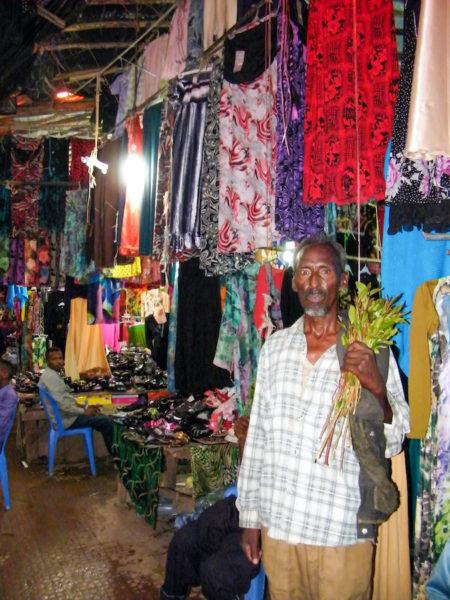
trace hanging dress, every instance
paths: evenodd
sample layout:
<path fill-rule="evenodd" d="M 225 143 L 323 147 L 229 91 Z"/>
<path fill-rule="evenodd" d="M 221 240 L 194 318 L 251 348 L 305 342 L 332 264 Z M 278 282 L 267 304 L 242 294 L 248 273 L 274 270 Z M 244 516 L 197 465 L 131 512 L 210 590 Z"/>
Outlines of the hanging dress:
<path fill-rule="evenodd" d="M 432 570 L 450 537 L 450 500 L 448 493 L 450 482 L 450 276 L 438 281 L 433 294 L 434 305 L 439 318 L 439 327 L 429 338 L 429 343 L 432 373 L 431 384 L 431 409 L 427 432 L 421 444 L 420 457 L 420 469 L 416 510 L 413 579 L 413 600 L 425 600 L 425 587 Z"/>
<path fill-rule="evenodd" d="M 409 115 L 412 91 L 420 6 L 419 0 L 408 0 L 405 7 L 404 48 L 398 98 L 396 104 L 394 126 L 389 162 L 389 169 L 386 184 L 386 202 L 390 205 L 388 233 L 392 235 L 402 231 L 410 231 L 415 227 L 427 231 L 446 232 L 450 227 L 450 158 L 438 155 L 429 161 L 419 157 L 413 160 L 406 155 L 406 146 Z"/>
<path fill-rule="evenodd" d="M 319 205 L 310 206 L 303 203 L 304 120 L 305 110 L 306 66 L 306 23 L 302 24 L 297 14 L 296 4 L 295 0 L 290 0 L 287 4 L 287 12 L 279 9 L 277 19 L 277 88 L 276 103 L 277 113 L 276 138 L 275 223 L 282 240 L 299 240 L 323 232 L 324 222 L 324 208 Z"/>
<path fill-rule="evenodd" d="M 272 246 L 278 239 L 274 221 L 275 203 L 275 183 L 274 178 L 276 146 L 275 138 L 276 122 L 276 63 L 269 49 L 269 40 L 275 39 L 276 23 L 272 19 L 227 41 L 225 48 L 224 79 L 221 93 L 219 118 L 220 126 L 219 164 L 220 180 L 219 219 L 219 232 L 218 251 L 225 253 L 242 253 L 251 252 L 260 247 Z M 272 47 L 275 53 L 275 42 Z"/>

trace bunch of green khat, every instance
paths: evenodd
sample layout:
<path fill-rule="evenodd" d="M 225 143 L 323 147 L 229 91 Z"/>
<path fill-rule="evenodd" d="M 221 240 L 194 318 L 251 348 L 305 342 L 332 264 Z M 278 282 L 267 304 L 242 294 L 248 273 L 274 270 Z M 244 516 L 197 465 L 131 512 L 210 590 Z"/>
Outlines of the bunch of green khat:
<path fill-rule="evenodd" d="M 341 324 L 345 331 L 342 337 L 342 343 L 345 348 L 356 341 L 365 343 L 376 355 L 381 348 L 392 344 L 391 340 L 397 332 L 397 325 L 406 322 L 402 310 L 402 306 L 395 305 L 398 297 L 388 300 L 379 297 L 380 289 L 371 289 L 371 285 L 356 283 L 357 293 L 354 304 L 349 306 L 348 313 L 348 323 Z M 326 466 L 333 459 L 340 443 L 340 463 L 342 468 L 345 449 L 349 435 L 349 416 L 354 414 L 360 398 L 361 385 L 358 379 L 353 373 L 345 372 L 341 376 L 339 386 L 334 396 L 332 405 L 321 433 L 321 445 L 317 455 L 318 460 L 325 451 L 325 461 Z"/>

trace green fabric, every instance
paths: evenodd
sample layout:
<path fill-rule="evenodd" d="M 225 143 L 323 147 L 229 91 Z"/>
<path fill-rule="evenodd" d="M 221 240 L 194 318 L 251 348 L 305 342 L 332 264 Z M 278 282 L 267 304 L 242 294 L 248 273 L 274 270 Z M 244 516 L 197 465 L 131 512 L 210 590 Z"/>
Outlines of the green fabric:
<path fill-rule="evenodd" d="M 158 158 L 159 135 L 161 120 L 161 103 L 148 108 L 144 111 L 143 124 L 143 157 L 145 161 L 147 177 L 141 208 L 140 235 L 139 240 L 139 255 L 151 255 L 153 247 L 153 235 L 156 193 Z"/>
<path fill-rule="evenodd" d="M 191 466 L 193 481 L 193 491 L 195 499 L 201 497 L 215 490 L 223 489 L 236 482 L 237 478 L 237 469 L 239 453 L 237 448 L 228 444 L 218 444 L 213 446 L 191 446 L 190 450 L 191 456 Z"/>
<path fill-rule="evenodd" d="M 113 453 L 120 477 L 132 500 L 138 513 L 152 526 L 156 527 L 158 501 L 159 483 L 162 467 L 162 448 L 148 448 L 124 438 L 124 431 L 120 425 L 114 424 Z"/>
<path fill-rule="evenodd" d="M 128 332 L 128 339 L 129 345 L 145 348 L 147 347 L 146 335 L 145 330 L 145 324 L 134 325 L 129 327 Z"/>

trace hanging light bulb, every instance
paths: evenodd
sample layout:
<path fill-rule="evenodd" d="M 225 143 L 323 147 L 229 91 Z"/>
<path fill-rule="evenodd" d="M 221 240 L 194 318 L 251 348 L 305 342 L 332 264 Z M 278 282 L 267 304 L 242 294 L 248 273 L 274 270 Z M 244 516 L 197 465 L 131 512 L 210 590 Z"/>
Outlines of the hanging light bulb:
<path fill-rule="evenodd" d="M 122 169 L 122 178 L 126 186 L 127 199 L 128 197 L 133 205 L 141 204 L 146 180 L 146 164 L 143 158 L 136 151 L 136 146 L 133 144 L 128 155 L 123 164 Z"/>
<path fill-rule="evenodd" d="M 293 241 L 287 241 L 285 245 L 285 250 L 282 254 L 282 258 L 283 262 L 287 265 L 292 266 L 294 257 L 295 246 L 295 242 Z"/>

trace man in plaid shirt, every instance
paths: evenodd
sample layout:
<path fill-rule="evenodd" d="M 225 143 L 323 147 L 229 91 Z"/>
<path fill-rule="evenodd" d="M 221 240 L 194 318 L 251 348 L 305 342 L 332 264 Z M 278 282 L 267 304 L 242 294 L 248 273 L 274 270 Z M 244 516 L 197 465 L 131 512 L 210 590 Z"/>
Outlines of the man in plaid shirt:
<path fill-rule="evenodd" d="M 341 376 L 336 344 L 340 327 L 338 320 L 338 289 L 347 285 L 344 250 L 339 244 L 322 239 L 313 238 L 302 243 L 297 254 L 293 284 L 304 310 L 304 316 L 291 327 L 273 334 L 262 348 L 248 435 L 239 477 L 237 506 L 240 514 L 240 526 L 244 528 L 242 546 L 248 559 L 256 565 L 262 558 L 268 579 L 271 600 L 364 600 L 370 597 L 373 551 L 373 540 L 359 540 L 357 533 L 357 514 L 360 503 L 359 464 L 352 447 L 346 449 L 342 466 L 339 457 L 327 467 L 317 456 L 322 430 Z M 400 452 L 404 436 L 409 430 L 409 414 L 395 361 L 390 354 L 387 381 L 383 379 L 372 351 L 364 344 L 356 342 L 347 347 L 342 369 L 354 373 L 383 411 L 387 458 Z"/>

